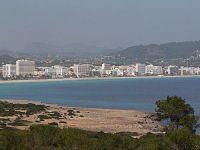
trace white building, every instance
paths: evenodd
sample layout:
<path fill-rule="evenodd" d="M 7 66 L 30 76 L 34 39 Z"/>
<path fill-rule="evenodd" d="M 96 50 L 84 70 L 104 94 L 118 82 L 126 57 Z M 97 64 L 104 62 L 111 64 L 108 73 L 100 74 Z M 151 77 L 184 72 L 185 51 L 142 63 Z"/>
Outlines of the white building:
<path fill-rule="evenodd" d="M 103 63 L 102 66 L 102 70 L 111 70 L 111 66 L 112 65 L 108 64 Z"/>
<path fill-rule="evenodd" d="M 7 65 L 3 65 L 3 71 L 2 71 L 4 79 L 6 77 L 11 77 L 16 76 L 16 65 L 12 64 L 5 64 Z"/>
<path fill-rule="evenodd" d="M 44 68 L 45 75 L 47 75 L 51 76 L 55 74 L 55 72 L 52 67 L 44 67 L 43 70 Z"/>
<path fill-rule="evenodd" d="M 124 74 L 124 72 L 118 68 L 113 68 L 112 71 L 112 76 L 116 76 L 115 77 L 119 76 L 123 76 Z"/>
<path fill-rule="evenodd" d="M 159 75 L 163 74 L 163 68 L 160 66 L 155 66 L 154 70 L 153 74 L 154 72 L 154 75 Z"/>
<path fill-rule="evenodd" d="M 147 65 L 146 68 L 145 74 L 155 75 L 159 75 L 163 74 L 163 70 L 161 66 L 155 66 L 151 64 L 149 65 Z"/>
<path fill-rule="evenodd" d="M 130 65 L 132 66 L 128 66 L 127 71 L 127 76 L 135 76 L 135 74 L 136 70 L 134 65 Z"/>
<path fill-rule="evenodd" d="M 92 66 L 89 64 L 74 64 L 74 72 L 77 77 L 88 77 L 89 76 L 92 69 Z"/>
<path fill-rule="evenodd" d="M 63 67 L 58 65 L 56 65 L 52 67 L 55 72 L 56 77 L 62 77 L 63 75 Z"/>
<path fill-rule="evenodd" d="M 65 71 L 64 67 L 59 65 L 54 65 L 56 66 L 49 67 L 45 67 L 44 69 L 45 75 L 51 76 L 52 78 L 56 78 L 63 77 L 65 73 Z"/>
<path fill-rule="evenodd" d="M 100 71 L 102 77 L 103 76 L 107 76 L 111 74 L 111 66 L 112 65 L 108 64 L 103 63 Z"/>
<path fill-rule="evenodd" d="M 70 68 L 66 67 L 63 67 L 62 70 L 62 76 L 69 75 L 70 73 Z"/>
<path fill-rule="evenodd" d="M 178 66 L 174 66 L 170 65 L 170 67 L 169 65 L 167 69 L 168 75 L 179 75 L 180 74 L 179 67 Z"/>
<path fill-rule="evenodd" d="M 45 70 L 46 67 L 39 67 L 34 70 L 34 75 L 37 76 L 45 76 L 46 75 Z"/>
<path fill-rule="evenodd" d="M 35 62 L 34 61 L 26 60 L 17 60 L 16 63 L 16 75 L 18 75 L 19 77 L 19 75 L 23 76 L 28 75 L 33 75 L 34 74 L 35 66 Z"/>
<path fill-rule="evenodd" d="M 181 75 L 199 75 L 200 73 L 200 68 L 190 67 L 183 67 L 183 65 L 180 69 Z"/>
<path fill-rule="evenodd" d="M 136 63 L 136 73 L 139 75 L 144 75 L 145 74 L 146 66 L 145 64 Z"/>

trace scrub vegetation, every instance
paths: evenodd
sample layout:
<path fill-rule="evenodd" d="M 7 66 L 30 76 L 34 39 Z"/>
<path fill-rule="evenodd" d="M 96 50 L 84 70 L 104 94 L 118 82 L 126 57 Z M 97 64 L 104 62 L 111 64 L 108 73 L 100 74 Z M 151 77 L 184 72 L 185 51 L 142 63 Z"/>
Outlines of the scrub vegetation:
<path fill-rule="evenodd" d="M 57 127 L 54 123 L 47 125 L 33 125 L 27 130 L 18 130 L 13 128 L 9 128 L 5 127 L 3 123 L 1 124 L 2 128 L 0 131 L 0 149 L 5 150 L 53 150 L 60 150 L 64 149 L 75 150 L 200 150 L 200 136 L 196 134 L 196 131 L 199 126 L 198 125 L 197 117 L 194 115 L 194 111 L 192 107 L 188 104 L 180 97 L 175 96 L 171 97 L 168 97 L 164 100 L 160 100 L 156 102 L 156 112 L 158 120 L 166 122 L 165 133 L 161 134 L 155 134 L 149 133 L 139 138 L 133 138 L 130 133 L 116 133 L 114 134 L 108 133 L 87 131 L 73 128 L 61 128 Z M 45 118 L 47 116 L 41 116 L 41 118 Z"/>

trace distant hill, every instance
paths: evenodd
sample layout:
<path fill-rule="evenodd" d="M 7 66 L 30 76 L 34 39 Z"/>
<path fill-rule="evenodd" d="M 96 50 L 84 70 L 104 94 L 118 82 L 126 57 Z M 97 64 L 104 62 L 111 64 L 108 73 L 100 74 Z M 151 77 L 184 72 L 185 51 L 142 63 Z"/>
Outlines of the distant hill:
<path fill-rule="evenodd" d="M 60 57 L 68 58 L 71 57 L 79 57 L 84 58 L 92 56 L 106 55 L 111 53 L 119 51 L 119 49 L 109 49 L 101 47 L 90 45 L 81 44 L 79 43 L 69 44 L 61 46 L 50 44 L 39 42 L 34 42 L 30 44 L 29 44 L 23 48 L 16 51 L 7 49 L 0 49 L 0 55 L 9 55 L 13 57 L 21 58 L 41 59 L 49 57 L 51 58 Z"/>
<path fill-rule="evenodd" d="M 174 42 L 163 44 L 157 45 L 159 44 L 142 45 L 129 47 L 116 53 L 112 53 L 112 55 L 119 55 L 123 57 L 130 58 L 134 58 L 132 59 L 139 58 L 143 58 L 141 59 L 148 58 L 165 58 L 169 59 L 178 58 L 186 58 L 192 55 L 195 50 L 200 49 L 200 41 L 187 41 L 185 42 Z"/>
<path fill-rule="evenodd" d="M 17 59 L 8 55 L 0 55 L 0 66 L 4 64 L 15 64 L 16 60 Z"/>
<path fill-rule="evenodd" d="M 107 52 L 107 49 L 105 48 L 95 46 L 80 44 L 70 44 L 62 46 L 53 45 L 39 42 L 34 42 L 30 44 L 23 49 L 18 51 L 19 52 L 23 54 L 25 54 L 26 57 L 46 57 L 48 56 L 53 57 L 57 56 L 68 57 L 75 57 L 73 56 L 85 57 L 99 55 L 104 55 L 105 52 Z"/>
<path fill-rule="evenodd" d="M 8 55 L 13 57 L 17 57 L 18 54 L 14 51 L 9 49 L 7 49 L 3 48 L 5 49 L 0 49 L 0 55 Z"/>
<path fill-rule="evenodd" d="M 100 47 L 90 45 L 80 44 L 70 44 L 62 46 L 60 46 L 49 44 L 38 42 L 34 42 L 28 45 L 24 48 L 20 50 L 16 51 L 11 50 L 7 49 L 1 49 L 0 52 L 0 56 L 11 56 L 14 58 L 22 58 L 39 59 L 48 58 L 46 57 L 53 58 L 61 57 L 65 58 L 74 57 L 87 58 L 91 56 L 110 55 L 117 56 L 119 55 L 123 57 L 134 59 L 142 59 L 140 60 L 148 59 L 167 58 L 165 59 L 183 58 L 187 58 L 193 55 L 194 51 L 195 51 L 200 48 L 200 41 L 187 41 L 185 42 L 173 42 L 162 44 L 157 44 L 141 45 L 129 47 L 125 49 L 120 48 L 112 49 L 108 49 Z M 6 61 L 4 59 L 2 62 Z"/>

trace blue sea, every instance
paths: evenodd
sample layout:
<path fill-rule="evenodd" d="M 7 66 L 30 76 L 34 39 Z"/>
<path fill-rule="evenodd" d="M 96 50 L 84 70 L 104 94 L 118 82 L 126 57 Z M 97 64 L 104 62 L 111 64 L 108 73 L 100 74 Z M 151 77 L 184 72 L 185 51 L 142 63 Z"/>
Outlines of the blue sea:
<path fill-rule="evenodd" d="M 200 114 L 200 77 L 175 77 L 173 78 L 134 78 L 112 79 L 90 80 L 75 80 L 57 81 L 41 82 L 19 83 L 6 83 L 0 84 L 0 99 L 17 99 L 34 100 L 43 102 L 48 103 L 71 106 L 102 108 L 132 109 L 142 110 L 147 111 L 153 112 L 155 109 L 155 104 L 156 100 L 164 99 L 168 96 L 173 96 L 175 95 L 180 96 L 186 99 L 187 103 L 191 104 L 194 107 L 197 114 Z"/>

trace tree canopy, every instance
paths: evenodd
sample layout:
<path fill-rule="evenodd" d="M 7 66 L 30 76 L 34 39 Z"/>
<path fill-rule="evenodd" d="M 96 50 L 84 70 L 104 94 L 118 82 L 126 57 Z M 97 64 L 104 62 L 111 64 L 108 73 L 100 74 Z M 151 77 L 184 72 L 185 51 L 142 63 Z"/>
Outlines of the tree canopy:
<path fill-rule="evenodd" d="M 171 97 L 167 97 L 165 100 L 160 100 L 156 102 L 157 107 L 156 111 L 159 117 L 159 120 L 170 120 L 169 124 L 172 128 L 167 130 L 166 134 L 155 134 L 149 133 L 137 139 L 131 137 L 131 133 L 116 133 L 114 134 L 108 133 L 87 131 L 79 129 L 67 127 L 65 128 L 60 128 L 56 126 L 50 125 L 33 125 L 27 130 L 20 130 L 8 127 L 7 128 L 4 124 L 0 125 L 0 150 L 55 150 L 69 149 L 70 150 L 109 150 L 200 150 L 200 136 L 195 134 L 190 131 L 196 129 L 196 119 L 194 115 L 194 110 L 190 105 L 185 103 L 185 100 L 180 97 L 175 96 Z M 21 105 L 17 105 L 18 107 L 22 107 Z M 9 108 L 14 106 L 12 104 Z M 4 107 L 7 105 L 5 103 Z"/>
<path fill-rule="evenodd" d="M 175 129 L 184 128 L 188 128 L 191 132 L 195 133 L 198 126 L 197 123 L 197 119 L 195 115 L 194 114 L 194 110 L 189 103 L 188 105 L 183 98 L 176 96 L 169 97 L 169 95 L 167 98 L 163 100 L 158 100 L 156 103 L 156 107 L 157 105 L 156 111 L 158 118 L 158 120 L 163 121 L 167 124 L 168 124 L 168 127 L 177 128 Z"/>

